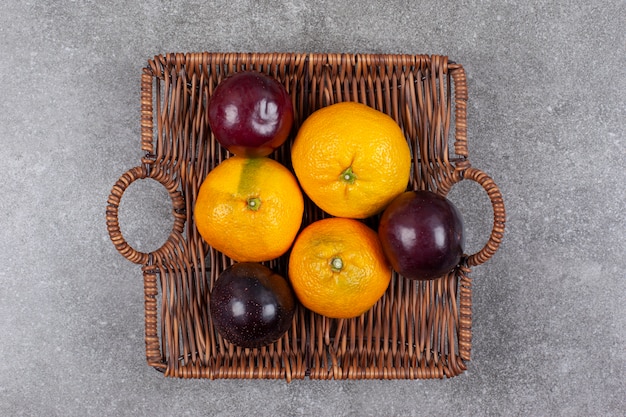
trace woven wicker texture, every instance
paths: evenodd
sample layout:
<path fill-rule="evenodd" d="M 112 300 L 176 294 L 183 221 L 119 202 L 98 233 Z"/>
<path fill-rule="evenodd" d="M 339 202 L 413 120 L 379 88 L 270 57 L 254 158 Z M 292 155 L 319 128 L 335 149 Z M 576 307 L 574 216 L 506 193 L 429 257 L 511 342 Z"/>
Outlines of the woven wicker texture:
<path fill-rule="evenodd" d="M 467 144 L 466 102 L 468 97 L 464 68 L 442 56 L 410 55 L 194 53 L 158 56 L 148 62 L 141 79 L 141 147 L 145 153 L 138 166 L 124 173 L 112 188 L 105 213 L 110 239 L 124 257 L 142 266 L 145 294 L 145 335 L 147 363 L 172 377 L 201 378 L 361 379 L 366 378 L 403 379 L 452 377 L 463 372 L 471 356 L 472 295 L 470 269 L 488 260 L 497 250 L 504 232 L 505 213 L 501 193 L 489 176 L 470 165 Z M 195 228 L 192 210 L 200 184 L 210 170 L 230 155 L 214 140 L 207 122 L 207 103 L 218 83 L 229 74 L 244 70 L 258 70 L 279 79 L 290 93 L 296 111 L 291 140 L 306 117 L 323 106 L 342 101 L 358 101 L 391 115 L 403 130 L 412 150 L 414 162 L 410 188 L 429 189 L 444 195 L 460 180 L 473 180 L 483 187 L 493 207 L 493 229 L 481 251 L 465 256 L 462 266 L 442 278 L 425 282 L 410 281 L 395 275 L 385 295 L 370 311 L 355 319 L 328 319 L 298 306 L 291 329 L 278 341 L 261 349 L 241 349 L 223 340 L 214 329 L 207 309 L 212 283 L 232 261 L 205 244 Z M 123 194 L 131 183 L 148 177 L 161 183 L 171 195 L 174 225 L 168 240 L 151 254 L 137 251 L 126 242 L 119 227 L 118 209 Z M 291 169 L 289 141 L 270 156 Z M 324 217 L 324 213 L 307 201 L 303 225 Z M 264 264 L 286 277 L 286 256 Z"/>

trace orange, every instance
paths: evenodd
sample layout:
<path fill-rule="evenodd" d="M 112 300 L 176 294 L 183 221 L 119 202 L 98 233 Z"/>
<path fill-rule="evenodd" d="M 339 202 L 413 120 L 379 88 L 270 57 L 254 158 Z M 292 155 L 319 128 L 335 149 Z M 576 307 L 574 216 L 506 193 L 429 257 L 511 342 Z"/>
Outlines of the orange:
<path fill-rule="evenodd" d="M 279 257 L 289 249 L 301 225 L 303 212 L 303 197 L 296 179 L 288 169 L 279 163 L 269 158 L 244 158 L 235 156 L 223 161 L 209 173 L 201 185 L 196 201 L 194 215 L 198 232 L 207 243 L 227 256 L 239 262 L 261 262 Z"/>
<path fill-rule="evenodd" d="M 317 206 L 333 216 L 355 218 L 365 218 L 380 212 L 397 196 L 406 190 L 410 174 L 411 164 L 411 152 L 403 133 L 398 125 L 390 116 L 363 104 L 351 102 L 342 102 L 319 109 L 309 116 L 300 127 L 292 147 L 292 161 L 295 173 L 303 190 Z"/>
<path fill-rule="evenodd" d="M 296 238 L 289 258 L 288 275 L 295 293 L 302 305 L 319 314 L 332 318 L 348 318 L 357 317 L 371 308 L 382 296 L 390 283 L 391 269 L 383 253 L 382 247 L 377 235 L 373 230 L 358 220 L 345 218 L 329 218 L 311 223 Z"/>

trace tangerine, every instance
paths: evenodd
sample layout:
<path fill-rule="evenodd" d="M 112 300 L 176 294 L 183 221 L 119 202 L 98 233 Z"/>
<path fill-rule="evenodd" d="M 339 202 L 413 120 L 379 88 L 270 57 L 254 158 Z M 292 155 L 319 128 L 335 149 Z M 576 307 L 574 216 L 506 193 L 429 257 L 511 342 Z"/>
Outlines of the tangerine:
<path fill-rule="evenodd" d="M 365 218 L 381 212 L 394 198 L 406 190 L 410 174 L 411 164 L 411 151 L 402 131 L 397 123 L 388 115 L 364 104 L 352 102 L 341 102 L 317 110 L 306 119 L 300 128 L 292 146 L 292 162 L 295 173 L 303 190 L 317 206 L 333 216 L 355 218 Z"/>
<path fill-rule="evenodd" d="M 345 218 L 328 218 L 309 224 L 296 238 L 289 258 L 288 273 L 293 290 L 303 306 L 319 314 L 332 318 L 350 318 L 359 316 L 368 310 L 382 297 L 391 280 L 391 269 L 384 255 L 377 233 L 358 220 Z"/>
<path fill-rule="evenodd" d="M 194 218 L 198 232 L 208 244 L 238 262 L 259 262 L 274 259 L 284 254 L 290 247 L 301 225 L 304 206 L 303 197 L 296 179 L 290 171 L 277 161 L 265 157 L 255 158 L 246 158 L 235 156 L 222 162 L 209 173 L 201 185 L 195 204 Z"/>

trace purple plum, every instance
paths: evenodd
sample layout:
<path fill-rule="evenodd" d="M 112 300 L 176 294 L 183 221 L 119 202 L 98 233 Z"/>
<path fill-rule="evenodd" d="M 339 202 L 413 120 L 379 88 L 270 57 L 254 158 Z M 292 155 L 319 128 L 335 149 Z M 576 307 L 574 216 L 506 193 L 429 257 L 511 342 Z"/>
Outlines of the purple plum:
<path fill-rule="evenodd" d="M 293 125 L 294 113 L 291 97 L 282 84 L 272 77 L 256 71 L 246 71 L 236 73 L 224 79 L 218 85 L 210 99 L 208 107 L 208 119 L 211 129 L 219 143 L 235 155 L 246 157 L 258 157 L 267 156 L 284 143 L 288 136 Z"/>
<path fill-rule="evenodd" d="M 400 274 L 408 279 L 428 280 L 437 278 L 449 272 L 459 264 L 464 250 L 464 229 L 462 217 L 457 208 L 446 198 L 430 191 L 409 191 L 402 194 L 392 201 L 382 214 L 378 228 L 378 232 L 385 254 L 393 268 Z"/>
<path fill-rule="evenodd" d="M 238 346 L 249 348 L 256 348 L 264 346 L 277 340 L 290 328 L 295 310 L 296 300 L 291 288 L 285 279 L 262 264 L 249 262 L 235 263 L 223 271 L 214 284 L 210 296 L 210 312 L 213 323 L 221 336 L 228 341 Z"/>

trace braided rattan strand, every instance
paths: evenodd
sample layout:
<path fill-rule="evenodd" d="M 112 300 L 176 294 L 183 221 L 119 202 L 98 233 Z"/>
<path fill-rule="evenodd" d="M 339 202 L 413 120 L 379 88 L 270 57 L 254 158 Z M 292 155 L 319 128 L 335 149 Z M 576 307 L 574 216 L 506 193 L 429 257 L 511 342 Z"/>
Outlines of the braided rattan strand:
<path fill-rule="evenodd" d="M 141 166 L 127 171 L 113 187 L 107 206 L 107 225 L 111 239 L 121 254 L 144 267 L 146 357 L 148 364 L 173 377 L 190 378 L 351 379 L 375 378 L 402 379 L 453 377 L 463 372 L 471 354 L 472 297 L 470 268 L 488 260 L 498 249 L 504 230 L 504 207 L 499 189 L 488 176 L 470 165 L 467 144 L 466 102 L 468 98 L 464 68 L 442 56 L 417 55 L 213 53 L 162 54 L 149 61 L 141 77 Z M 204 243 L 195 229 L 192 210 L 200 184 L 209 171 L 229 156 L 210 133 L 205 107 L 219 81 L 235 71 L 258 70 L 279 79 L 290 93 L 296 112 L 292 138 L 305 118 L 318 108 L 342 101 L 360 101 L 391 115 L 403 130 L 413 153 L 414 165 L 410 188 L 432 190 L 445 196 L 454 184 L 467 178 L 482 185 L 493 206 L 494 227 L 485 246 L 477 254 L 467 255 L 465 263 L 449 274 L 434 281 L 414 282 L 395 275 L 384 297 L 372 309 L 360 317 L 347 320 L 328 319 L 298 306 L 291 328 L 279 341 L 259 349 L 243 349 L 225 342 L 213 328 L 208 311 L 209 292 L 220 272 L 233 262 Z M 126 243 L 119 228 L 118 209 L 123 192 L 134 180 L 152 178 L 165 185 L 172 199 L 175 222 L 171 235 L 161 248 L 151 253 L 141 253 Z M 305 225 L 327 216 L 307 200 L 303 221 Z M 271 156 L 291 169 L 289 141 Z M 286 276 L 285 257 L 265 263 Z M 376 218 L 367 221 L 375 228 Z"/>

